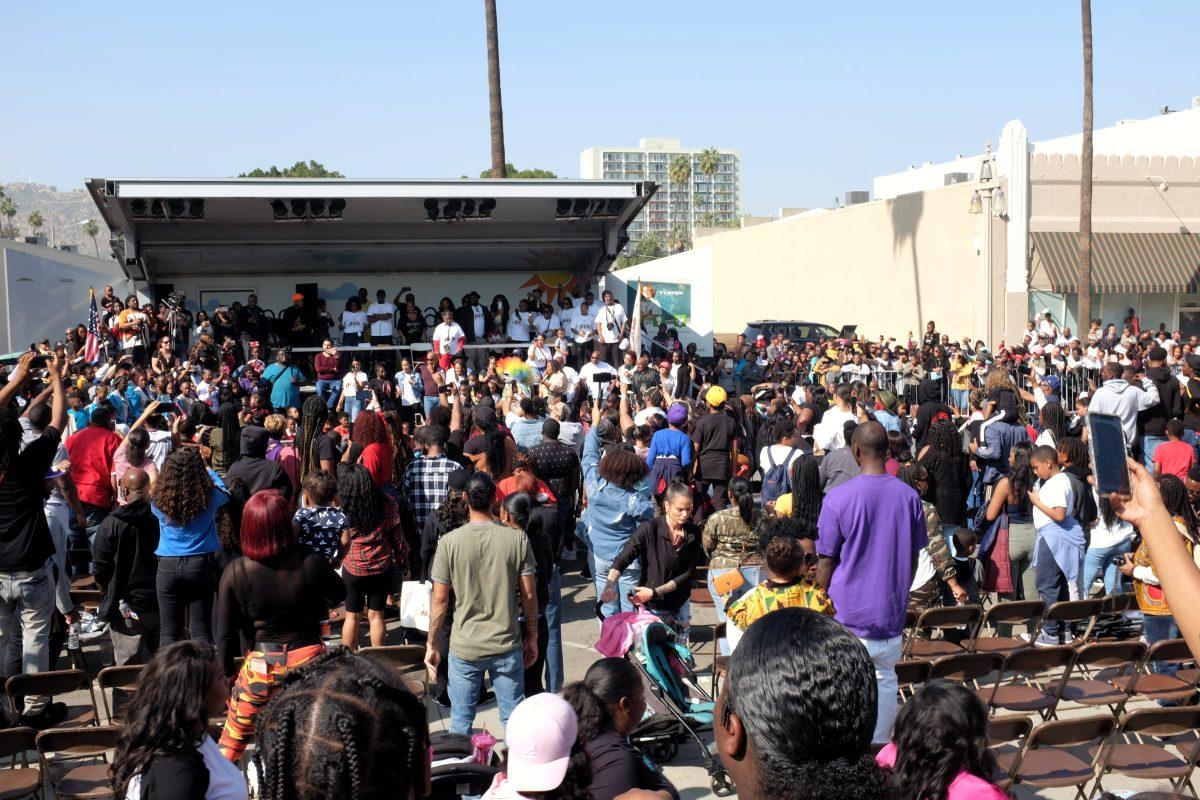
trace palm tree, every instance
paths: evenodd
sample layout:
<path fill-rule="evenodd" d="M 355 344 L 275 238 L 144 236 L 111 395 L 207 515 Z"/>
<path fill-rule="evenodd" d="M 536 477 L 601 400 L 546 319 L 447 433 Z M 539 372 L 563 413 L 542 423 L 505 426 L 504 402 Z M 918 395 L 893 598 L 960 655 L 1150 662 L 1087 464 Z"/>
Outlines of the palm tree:
<path fill-rule="evenodd" d="M 7 233 L 8 238 L 16 240 L 16 230 L 12 221 L 18 212 L 18 207 L 10 197 L 5 197 L 0 200 L 0 216 L 4 217 L 8 220 Z"/>
<path fill-rule="evenodd" d="M 100 230 L 99 227 L 94 220 L 89 219 L 84 225 L 82 230 L 85 235 L 92 239 L 94 246 L 96 257 L 99 258 L 97 238 Z"/>
<path fill-rule="evenodd" d="M 691 248 L 691 238 L 687 227 L 681 224 L 678 224 L 672 227 L 668 240 L 668 245 L 671 252 L 681 252 Z"/>
<path fill-rule="evenodd" d="M 698 156 L 700 172 L 709 179 L 710 197 L 708 205 L 711 213 L 716 213 L 715 198 L 715 174 L 719 171 L 720 161 L 720 153 L 716 148 L 710 147 L 701 151 Z"/>
<path fill-rule="evenodd" d="M 1091 0 L 1081 0 L 1084 77 L 1083 124 L 1081 154 L 1080 205 L 1080 217 L 1078 238 L 1079 258 L 1078 283 L 1078 312 L 1077 325 L 1080 331 L 1087 332 L 1091 318 L 1092 218 L 1093 172 L 1093 61 L 1091 7 Z"/>
<path fill-rule="evenodd" d="M 691 177 L 691 161 L 689 156 L 681 154 L 672 158 L 668 171 L 668 178 L 673 194 L 674 186 L 680 184 L 689 185 Z M 675 223 L 674 216 L 674 206 L 673 197 L 669 197 L 668 205 L 671 225 Z"/>
<path fill-rule="evenodd" d="M 27 217 L 27 222 L 35 237 L 39 235 L 40 230 L 44 225 L 44 220 L 40 211 L 35 210 L 29 213 Z"/>
<path fill-rule="evenodd" d="M 484 0 L 486 21 L 488 77 L 492 160 L 492 178 L 506 178 L 505 167 L 506 163 L 504 142 L 498 40 L 498 32 L 496 0 Z"/>

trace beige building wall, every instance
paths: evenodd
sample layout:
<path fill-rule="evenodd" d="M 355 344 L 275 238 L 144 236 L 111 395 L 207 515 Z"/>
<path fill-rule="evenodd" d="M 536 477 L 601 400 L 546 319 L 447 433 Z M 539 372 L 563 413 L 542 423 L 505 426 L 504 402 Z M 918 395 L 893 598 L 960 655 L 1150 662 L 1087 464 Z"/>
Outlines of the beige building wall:
<path fill-rule="evenodd" d="M 759 319 L 799 319 L 834 325 L 857 324 L 862 335 L 906 337 L 908 331 L 923 331 L 926 320 L 935 319 L 940 330 L 954 337 L 985 338 L 985 320 L 982 215 L 967 212 L 975 183 L 965 183 L 927 192 L 847 207 L 819 215 L 793 218 L 696 239 L 695 247 L 712 246 L 714 255 L 714 330 L 717 337 L 726 341 L 742 331 L 748 321 Z M 993 332 L 1003 323 L 1003 221 L 992 219 Z"/>

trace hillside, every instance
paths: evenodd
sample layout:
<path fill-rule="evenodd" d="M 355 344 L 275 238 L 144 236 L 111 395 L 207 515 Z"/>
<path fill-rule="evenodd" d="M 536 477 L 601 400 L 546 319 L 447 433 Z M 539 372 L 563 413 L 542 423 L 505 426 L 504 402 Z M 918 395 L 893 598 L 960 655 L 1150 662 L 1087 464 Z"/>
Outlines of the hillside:
<path fill-rule="evenodd" d="M 20 236 L 33 235 L 26 222 L 28 214 L 35 210 L 40 211 L 46 223 L 40 232 L 50 240 L 51 224 L 56 227 L 55 244 L 77 244 L 80 253 L 110 259 L 109 232 L 88 193 L 82 188 L 70 191 L 59 191 L 57 187 L 27 183 L 9 183 L 2 186 L 4 192 L 18 207 L 17 217 L 12 218 Z M 82 232 L 84 226 L 72 224 L 87 219 L 93 219 L 101 229 L 94 242 Z"/>

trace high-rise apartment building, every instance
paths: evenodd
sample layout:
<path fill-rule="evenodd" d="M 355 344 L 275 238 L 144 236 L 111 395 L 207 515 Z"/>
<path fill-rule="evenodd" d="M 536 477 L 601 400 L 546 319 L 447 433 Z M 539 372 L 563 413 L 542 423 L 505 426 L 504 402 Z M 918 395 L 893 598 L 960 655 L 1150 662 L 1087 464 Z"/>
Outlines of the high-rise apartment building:
<path fill-rule="evenodd" d="M 580 154 L 580 177 L 586 179 L 646 180 L 659 184 L 657 192 L 628 229 L 630 252 L 647 231 L 654 231 L 665 249 L 669 247 L 673 229 L 682 230 L 689 238 L 694 227 L 735 222 L 739 219 L 741 206 L 740 151 L 716 148 L 719 155 L 717 170 L 711 177 L 701 169 L 703 148 L 685 148 L 679 139 L 642 138 L 636 147 L 591 147 Z M 679 156 L 686 157 L 690 166 L 690 176 L 686 182 L 676 183 L 671 182 L 671 163 Z"/>

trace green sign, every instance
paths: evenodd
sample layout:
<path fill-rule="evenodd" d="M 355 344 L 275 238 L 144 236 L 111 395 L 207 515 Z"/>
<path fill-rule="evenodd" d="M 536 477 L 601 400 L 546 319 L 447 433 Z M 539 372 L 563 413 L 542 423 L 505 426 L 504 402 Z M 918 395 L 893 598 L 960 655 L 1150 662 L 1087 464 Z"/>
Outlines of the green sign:
<path fill-rule="evenodd" d="M 656 332 L 659 324 L 666 324 L 668 328 L 682 328 L 687 326 L 691 317 L 691 284 L 653 281 L 643 281 L 641 285 L 642 291 L 641 311 L 643 329 L 652 333 Z M 627 305 L 628 313 L 632 313 L 638 287 L 637 282 L 628 283 Z"/>

